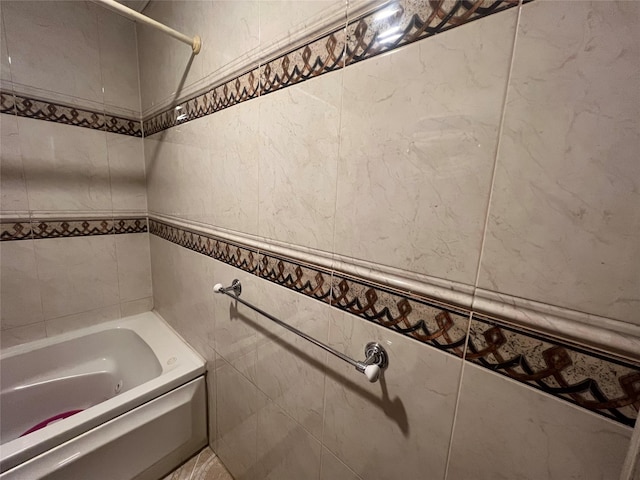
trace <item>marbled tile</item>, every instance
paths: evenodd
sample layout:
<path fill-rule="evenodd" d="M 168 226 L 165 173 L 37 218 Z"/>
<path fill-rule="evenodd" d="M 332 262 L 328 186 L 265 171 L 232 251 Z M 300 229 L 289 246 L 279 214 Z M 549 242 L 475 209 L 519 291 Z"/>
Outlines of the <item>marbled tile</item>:
<path fill-rule="evenodd" d="M 260 67 L 261 96 L 275 91 L 338 69 L 344 66 L 343 56 L 345 45 L 345 37 L 344 30 L 340 29 L 269 62 Z"/>
<path fill-rule="evenodd" d="M 141 111 L 139 81 L 137 48 L 131 48 L 137 45 L 136 32 L 136 23 L 105 8 L 98 8 L 97 12 L 100 47 L 100 62 L 102 83 L 104 91 L 104 102 L 108 111 L 110 105 L 129 110 L 139 116 Z"/>
<path fill-rule="evenodd" d="M 6 34 L 5 29 L 3 24 L 0 33 L 0 81 L 5 82 L 11 82 L 11 74 L 9 58 L 9 54 L 7 48 Z M 0 3 L 0 22 L 3 22 L 2 7 Z"/>
<path fill-rule="evenodd" d="M 15 96 L 16 106 L 15 112 L 18 116 L 48 121 L 98 130 L 103 130 L 105 127 L 105 117 L 104 113 L 84 109 L 77 107 L 17 95 Z"/>
<path fill-rule="evenodd" d="M 210 208 L 206 213 L 212 225 L 249 234 L 258 234 L 258 157 L 259 153 L 258 136 L 258 102 L 245 102 L 231 109 L 226 109 L 211 116 L 207 135 L 209 139 L 209 158 L 215 172 L 212 176 L 210 188 L 212 195 Z"/>
<path fill-rule="evenodd" d="M 151 311 L 154 307 L 153 297 L 142 298 L 142 299 L 125 302 L 122 302 L 120 306 L 121 310 L 121 316 L 124 317 L 130 316 L 146 312 Z"/>
<path fill-rule="evenodd" d="M 500 147 L 479 280 L 481 288 L 640 325 L 640 271 L 637 260 L 640 256 L 640 164 L 637 159 L 640 148 L 640 93 L 637 80 L 640 70 L 640 2 L 607 2 L 533 2 L 523 5 Z"/>
<path fill-rule="evenodd" d="M 462 25 L 468 22 L 518 5 L 519 0 L 504 0 L 494 1 L 476 0 L 468 2 L 462 2 L 450 0 L 441 0 L 428 2 L 412 0 L 397 0 L 385 3 L 378 9 L 359 18 L 349 20 L 347 28 L 347 64 L 363 60 L 399 47 Z"/>
<path fill-rule="evenodd" d="M 113 220 L 104 218 L 76 220 L 72 220 L 38 219 L 36 218 L 32 220 L 33 239 L 39 239 L 69 237 L 76 237 L 102 235 L 107 235 L 114 232 Z"/>
<path fill-rule="evenodd" d="M 307 340 L 298 336 L 267 318 L 257 314 L 252 326 L 258 333 L 257 342 L 256 369 L 255 384 L 276 404 L 319 441 L 322 437 L 322 422 L 324 406 L 325 362 L 327 353 Z M 326 305 L 268 282 L 258 281 L 251 291 L 242 294 L 246 299 L 287 324 L 324 343 L 327 342 L 331 309 Z"/>
<path fill-rule="evenodd" d="M 147 233 L 134 233 L 136 234 L 118 235 L 115 238 L 118 273 L 118 281 L 120 296 L 120 301 L 130 301 L 152 296 L 152 285 L 150 261 L 150 255 L 149 238 Z"/>
<path fill-rule="evenodd" d="M 256 97 L 259 95 L 260 81 L 258 68 L 254 68 L 239 76 L 213 88 L 208 94 L 213 108 L 213 112 L 217 112 L 226 108 Z"/>
<path fill-rule="evenodd" d="M 339 254 L 470 285 L 475 281 L 489 195 L 500 120 L 518 11 L 513 9 L 461 27 L 344 69 L 344 100 L 342 108 L 334 251 Z"/>
<path fill-rule="evenodd" d="M 108 133 L 106 135 L 110 176 L 111 191 L 113 207 L 116 217 L 119 211 L 136 211 L 147 212 L 147 207 L 146 181 L 144 153 L 144 144 L 142 139 Z"/>
<path fill-rule="evenodd" d="M 3 219 L 0 225 L 0 241 L 20 240 L 31 239 L 32 235 L 31 223 L 30 220 L 19 219 L 13 220 L 7 219 Z"/>
<path fill-rule="evenodd" d="M 175 279 L 174 271 L 178 268 L 177 255 L 178 247 L 163 239 L 155 235 L 151 235 L 149 239 L 150 246 L 150 250 L 154 308 L 174 329 L 178 329 L 178 323 L 181 318 L 175 308 L 178 301 L 178 294 L 174 285 Z"/>
<path fill-rule="evenodd" d="M 308 30 L 309 26 L 320 16 L 325 16 L 328 11 L 332 11 L 337 6 L 343 6 L 343 19 L 346 23 L 346 3 L 340 0 L 319 0 L 309 1 L 287 0 L 260 0 L 260 44 L 262 48 L 267 48 L 276 43 L 280 45 L 288 45 L 295 37 L 296 41 L 301 33 Z"/>
<path fill-rule="evenodd" d="M 315 439 L 299 424 L 286 415 L 277 405 L 270 402 L 258 411 L 257 440 L 257 461 L 252 470 L 253 474 L 250 478 L 258 478 L 266 480 L 294 480 L 316 478 L 320 467 L 321 443 Z"/>
<path fill-rule="evenodd" d="M 4 329 L 22 326 L 44 321 L 41 296 L 38 280 L 38 274 L 34 249 L 34 245 L 32 239 L 18 242 L 1 242 L 0 247 L 0 327 Z"/>
<path fill-rule="evenodd" d="M 483 479 L 563 480 L 568 479 L 594 480 L 618 478 L 631 435 L 631 429 L 601 417 L 590 415 L 571 405 L 467 363 L 465 367 L 450 456 L 448 478 L 452 480 Z"/>
<path fill-rule="evenodd" d="M 67 316 L 46 320 L 45 325 L 47 337 L 57 335 L 71 331 L 96 325 L 105 322 L 117 319 L 121 317 L 120 306 L 116 304 L 111 306 L 103 307 Z"/>
<path fill-rule="evenodd" d="M 261 253 L 259 259 L 260 266 L 258 275 L 262 278 L 278 284 L 287 288 L 327 303 L 330 301 L 331 283 L 331 271 L 323 268 L 308 264 L 295 262 L 290 259 L 284 258 L 269 254 Z"/>
<path fill-rule="evenodd" d="M 267 238 L 327 251 L 332 250 L 339 137 L 339 125 L 342 90 L 341 71 L 305 82 L 260 98 L 260 134 L 259 235 Z"/>
<path fill-rule="evenodd" d="M 148 231 L 147 223 L 148 223 L 147 218 L 117 218 L 113 220 L 114 227 L 112 231 L 116 234 L 121 234 L 144 233 Z"/>
<path fill-rule="evenodd" d="M 74 97 L 102 103 L 103 99 L 97 14 L 98 7 L 89 2 L 77 1 L 43 2 L 37 1 L 3 1 L 3 13 L 9 53 L 12 61 L 11 68 L 12 79 L 14 83 L 60 93 Z"/>
<path fill-rule="evenodd" d="M 45 319 L 55 318 L 115 304 L 119 301 L 116 261 L 115 240 L 113 235 L 70 238 L 56 238 L 34 241 L 42 303 Z"/>
<path fill-rule="evenodd" d="M 47 211 L 60 210 L 70 211 L 79 210 L 95 210 L 108 211 L 112 209 L 109 170 L 105 132 L 86 129 L 73 128 L 55 123 L 39 121 L 29 118 L 18 118 L 20 143 L 31 210 Z"/>
<path fill-rule="evenodd" d="M 376 341 L 382 344 L 389 354 L 390 363 L 377 383 L 371 383 L 351 366 L 329 355 L 326 382 L 323 444 L 359 476 L 368 480 L 411 479 L 423 478 L 427 470 L 431 478 L 444 478 L 447 453 L 453 422 L 462 360 L 342 312 L 333 311 L 330 328 L 329 345 L 354 358 L 364 358 L 364 347 L 369 342 Z"/>
<path fill-rule="evenodd" d="M 437 303 L 430 304 L 425 301 L 406 293 L 395 291 L 382 286 L 334 274 L 331 305 L 339 309 L 421 341 L 462 358 L 468 323 L 468 314 L 462 310 L 457 311 L 452 308 L 440 307 Z"/>
<path fill-rule="evenodd" d="M 257 460 L 258 413 L 267 401 L 266 397 L 250 382 L 239 373 L 228 363 L 218 357 L 216 361 L 216 369 L 217 439 L 213 447 L 215 451 L 226 467 L 236 480 L 250 480 L 257 477 L 252 470 Z"/>
<path fill-rule="evenodd" d="M 0 348 L 3 349 L 41 339 L 46 337 L 45 322 L 39 322 L 34 324 L 12 328 L 0 331 Z"/>
<path fill-rule="evenodd" d="M 470 327 L 469 343 L 466 359 L 518 381 L 525 383 L 587 409 L 628 425 L 633 425 L 640 406 L 640 366 L 604 358 L 598 355 L 540 336 L 528 335 L 506 326 L 474 318 Z"/>
<path fill-rule="evenodd" d="M 349 468 L 327 449 L 323 447 L 322 452 L 320 478 L 320 480 L 362 480 L 359 476 Z"/>
<path fill-rule="evenodd" d="M 17 120 L 15 116 L 7 114 L 0 117 L 0 209 L 3 211 L 25 211 L 29 209 L 25 178 L 19 141 Z"/>

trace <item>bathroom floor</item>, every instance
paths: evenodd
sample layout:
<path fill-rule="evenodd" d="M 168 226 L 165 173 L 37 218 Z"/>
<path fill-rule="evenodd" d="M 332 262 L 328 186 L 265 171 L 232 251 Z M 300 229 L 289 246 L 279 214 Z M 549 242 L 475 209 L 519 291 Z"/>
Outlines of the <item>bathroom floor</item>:
<path fill-rule="evenodd" d="M 208 446 L 199 453 L 165 477 L 163 480 L 233 480 L 233 478 L 213 451 Z"/>

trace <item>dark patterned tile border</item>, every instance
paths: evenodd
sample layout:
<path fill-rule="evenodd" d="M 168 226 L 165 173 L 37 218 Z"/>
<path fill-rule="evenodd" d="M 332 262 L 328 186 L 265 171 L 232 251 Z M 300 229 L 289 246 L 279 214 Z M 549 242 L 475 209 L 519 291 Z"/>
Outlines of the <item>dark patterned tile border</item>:
<path fill-rule="evenodd" d="M 345 33 L 344 29 L 340 29 L 266 63 L 260 67 L 261 96 L 338 69 L 344 66 Z"/>
<path fill-rule="evenodd" d="M 392 330 L 525 384 L 532 386 L 558 398 L 626 425 L 634 426 L 640 407 L 640 366 L 564 343 L 542 334 L 538 335 L 500 322 L 474 316 L 469 325 L 469 312 L 464 309 L 446 305 L 361 278 L 348 275 L 287 257 L 259 252 L 249 246 L 228 242 L 214 235 L 173 225 L 167 222 L 149 219 L 150 233 L 189 249 L 206 255 L 354 315 Z"/>
<path fill-rule="evenodd" d="M 177 125 L 209 115 L 258 96 L 260 87 L 259 70 L 256 68 L 230 80 L 214 87 L 206 92 L 191 98 L 175 106 L 161 112 L 144 121 L 144 128 L 145 136 L 152 135 Z"/>
<path fill-rule="evenodd" d="M 8 92 L 4 91 L 0 91 L 0 113 L 15 114 L 15 98 L 13 93 Z"/>
<path fill-rule="evenodd" d="M 296 262 L 289 259 L 269 254 L 260 253 L 260 262 L 259 275 L 260 277 L 295 291 L 302 294 L 316 299 L 326 303 L 330 303 L 331 297 L 331 271 L 314 265 Z"/>
<path fill-rule="evenodd" d="M 434 35 L 469 22 L 519 5 L 519 0 L 399 0 L 351 21 L 347 24 L 346 66 Z"/>
<path fill-rule="evenodd" d="M 466 359 L 472 362 L 609 418 L 630 426 L 634 426 L 640 407 L 640 367 L 578 348 L 545 336 L 532 334 L 490 320 L 474 317 L 470 329 Z"/>
<path fill-rule="evenodd" d="M 3 220 L 0 224 L 0 241 L 9 241 L 31 239 L 32 237 L 31 224 L 30 220 L 17 219 L 15 220 Z"/>
<path fill-rule="evenodd" d="M 460 357 L 463 357 L 466 334 L 468 327 L 469 312 L 455 309 L 447 309 L 421 299 L 411 297 L 405 294 L 365 280 L 334 274 L 331 305 L 335 307 L 413 338 Z"/>
<path fill-rule="evenodd" d="M 113 233 L 113 219 L 84 219 L 72 220 L 68 219 L 52 220 L 53 219 L 40 220 L 36 219 L 32 220 L 33 238 L 36 239 L 61 238 L 88 236 L 105 235 Z"/>
<path fill-rule="evenodd" d="M 132 218 L 116 218 L 114 221 L 114 228 L 113 233 L 118 234 L 140 233 L 144 233 L 148 231 L 148 221 L 146 217 L 143 218 L 136 217 Z"/>
<path fill-rule="evenodd" d="M 64 238 L 116 234 L 143 233 L 148 231 L 146 217 L 116 218 L 91 218 L 27 219 L 3 220 L 1 224 L 0 241 L 9 241 L 29 239 L 41 239 Z"/>
<path fill-rule="evenodd" d="M 36 99 L 3 91 L 0 92 L 1 106 L 0 113 L 13 113 L 19 116 L 35 119 L 99 130 L 104 130 L 114 133 L 142 137 L 142 123 L 138 120 L 121 117 L 54 102 Z"/>

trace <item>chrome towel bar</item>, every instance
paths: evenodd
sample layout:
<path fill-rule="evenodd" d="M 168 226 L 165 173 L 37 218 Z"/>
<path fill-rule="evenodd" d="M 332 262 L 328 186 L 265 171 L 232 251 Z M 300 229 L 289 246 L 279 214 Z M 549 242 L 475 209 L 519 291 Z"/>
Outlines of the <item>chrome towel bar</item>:
<path fill-rule="evenodd" d="M 290 325 L 271 315 L 263 310 L 240 298 L 242 291 L 241 282 L 236 278 L 229 287 L 224 287 L 220 284 L 216 284 L 213 288 L 214 292 L 227 295 L 237 301 L 288 330 L 307 340 L 335 356 L 355 367 L 359 372 L 364 373 L 370 382 L 377 382 L 381 370 L 386 369 L 388 365 L 388 356 L 386 350 L 379 344 L 375 342 L 368 343 L 365 347 L 365 361 L 358 361 L 353 359 Z"/>

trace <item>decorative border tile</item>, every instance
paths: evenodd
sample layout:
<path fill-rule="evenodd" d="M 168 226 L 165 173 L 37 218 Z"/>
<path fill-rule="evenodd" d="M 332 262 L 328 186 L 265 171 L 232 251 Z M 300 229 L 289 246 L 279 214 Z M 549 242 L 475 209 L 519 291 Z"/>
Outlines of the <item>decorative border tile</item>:
<path fill-rule="evenodd" d="M 485 318 L 480 318 L 474 313 L 470 324 L 468 310 L 447 305 L 362 278 L 335 271 L 285 256 L 259 252 L 257 248 L 227 241 L 212 234 L 171 224 L 170 222 L 149 219 L 150 233 L 233 266 L 347 312 L 525 384 L 532 386 L 558 398 L 627 425 L 633 426 L 640 407 L 640 366 L 564 343 L 545 335 L 536 334 Z"/>
<path fill-rule="evenodd" d="M 137 217 L 133 218 L 118 218 L 114 219 L 114 229 L 113 233 L 118 234 L 141 233 L 146 233 L 148 230 L 148 221 L 146 217 L 142 218 Z"/>
<path fill-rule="evenodd" d="M 99 130 L 104 130 L 114 133 L 142 137 L 142 124 L 139 120 L 120 117 L 81 108 L 33 98 L 0 90 L 0 113 L 12 113 L 23 117 Z"/>
<path fill-rule="evenodd" d="M 432 0 L 428 1 L 412 0 L 397 0 L 350 22 L 347 26 L 346 66 L 355 63 L 437 34 L 480 18 L 517 6 L 520 0 Z"/>
<path fill-rule="evenodd" d="M 261 96 L 338 69 L 344 67 L 345 34 L 344 29 L 339 29 L 319 39 L 281 56 L 260 66 Z"/>
<path fill-rule="evenodd" d="M 640 407 L 640 368 L 636 366 L 587 351 L 544 336 L 530 334 L 496 322 L 474 316 L 470 329 L 466 359 L 484 367 L 624 424 L 633 426 Z"/>
<path fill-rule="evenodd" d="M 56 220 L 48 219 L 44 220 L 32 219 L 33 239 L 60 238 L 105 235 L 113 233 L 113 219 L 80 219 L 68 220 L 64 219 Z"/>
<path fill-rule="evenodd" d="M 335 307 L 440 349 L 459 357 L 463 356 L 465 342 L 469 319 L 469 313 L 462 310 L 437 306 L 428 301 L 407 295 L 368 281 L 334 274 L 331 305 Z"/>
<path fill-rule="evenodd" d="M 261 253 L 259 259 L 260 267 L 258 275 L 262 278 L 305 295 L 329 304 L 331 300 L 331 271 L 314 265 L 301 263 L 283 257 Z"/>
<path fill-rule="evenodd" d="M 19 219 L 15 220 L 3 220 L 0 224 L 0 241 L 9 241 L 31 239 L 32 237 L 31 225 L 30 220 L 24 220 Z"/>
<path fill-rule="evenodd" d="M 232 106 L 257 97 L 260 89 L 259 70 L 256 68 L 214 87 L 206 92 L 184 101 L 174 107 L 165 110 L 151 117 L 143 122 L 145 136 L 149 136 L 177 125 L 212 114 Z"/>
<path fill-rule="evenodd" d="M 143 233 L 148 231 L 146 217 L 116 218 L 107 218 L 97 218 L 21 219 L 9 220 L 5 219 L 0 225 L 0 241 L 11 241 L 29 239 L 40 239 L 63 238 L 117 234 Z"/>

